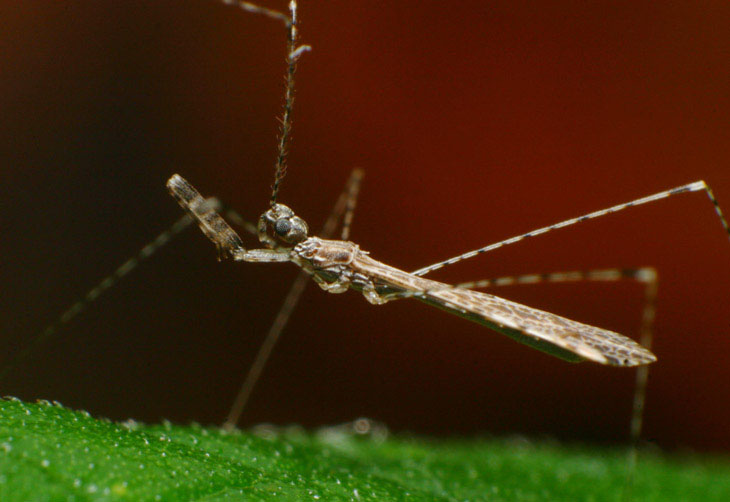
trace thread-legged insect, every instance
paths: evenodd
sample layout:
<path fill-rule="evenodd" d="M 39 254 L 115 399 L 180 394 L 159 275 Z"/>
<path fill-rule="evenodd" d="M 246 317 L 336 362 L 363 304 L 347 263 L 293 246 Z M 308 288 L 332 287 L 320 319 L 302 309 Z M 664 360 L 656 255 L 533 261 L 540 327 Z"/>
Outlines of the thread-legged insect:
<path fill-rule="evenodd" d="M 487 246 L 460 255 L 408 273 L 372 259 L 356 244 L 346 240 L 352 212 L 348 210 L 342 240 L 335 241 L 308 236 L 308 225 L 288 207 L 277 202 L 279 187 L 285 173 L 296 60 L 308 46 L 296 47 L 296 3 L 291 1 L 291 17 L 285 21 L 289 29 L 287 86 L 275 178 L 269 209 L 258 218 L 257 235 L 264 248 L 248 250 L 238 235 L 199 194 L 195 188 L 177 174 L 168 181 L 167 187 L 183 208 L 196 219 L 202 231 L 218 248 L 219 256 L 225 255 L 237 261 L 262 262 L 293 262 L 314 279 L 322 289 L 333 294 L 353 289 L 361 292 L 369 302 L 378 305 L 394 299 L 412 297 L 503 333 L 523 343 L 570 361 L 587 360 L 617 366 L 642 366 L 657 360 L 648 349 L 619 334 L 590 326 L 493 296 L 468 289 L 420 278 L 427 273 L 492 250 L 571 225 L 686 192 L 704 191 L 714 206 L 715 211 L 729 237 L 730 229 L 710 188 L 701 180 L 545 227 Z M 647 372 L 642 370 L 637 373 L 637 386 L 632 424 L 632 435 L 634 444 L 640 433 Z M 236 422 L 251 388 L 245 384 L 227 422 L 230 426 Z M 651 274 L 645 281 L 650 284 L 648 296 L 655 295 L 655 276 Z M 628 476 L 632 475 L 637 451 L 632 448 Z M 243 3 L 242 8 L 261 13 L 259 8 Z M 644 319 L 647 326 L 653 313 L 646 309 Z M 260 368 L 247 380 L 254 382 L 260 372 Z M 271 17 L 281 17 L 262 11 Z M 630 498 L 629 487 L 625 493 Z"/>
<path fill-rule="evenodd" d="M 369 302 L 378 305 L 403 297 L 413 297 L 503 333 L 521 342 L 573 362 L 585 360 L 616 366 L 636 366 L 653 362 L 657 359 L 650 351 L 622 335 L 583 324 L 490 295 L 421 278 L 427 272 L 478 254 L 479 250 L 409 273 L 400 270 L 373 259 L 355 243 L 343 240 L 329 240 L 308 236 L 308 225 L 284 204 L 276 203 L 262 215 L 257 228 L 260 241 L 267 248 L 247 250 L 238 234 L 212 209 L 194 188 L 177 174 L 168 181 L 168 189 L 184 209 L 194 216 L 205 235 L 215 243 L 220 253 L 237 261 L 258 262 L 293 262 L 310 275 L 321 288 L 330 293 L 340 293 L 353 289 L 361 292 Z M 549 229 L 540 229 L 510 242 L 542 233 Z M 574 221 L 596 217 L 597 213 Z M 703 185 L 690 187 L 696 189 Z"/>
<path fill-rule="evenodd" d="M 320 233 L 319 235 L 321 235 Z"/>
<path fill-rule="evenodd" d="M 309 236 L 307 224 L 288 207 L 276 202 L 280 185 L 285 172 L 293 102 L 294 76 L 297 59 L 309 46 L 297 47 L 296 2 L 290 2 L 291 17 L 243 2 L 239 6 L 246 10 L 284 21 L 288 28 L 288 68 L 284 112 L 270 209 L 260 217 L 256 232 L 265 249 L 247 250 L 238 234 L 229 226 L 189 183 L 176 174 L 168 182 L 168 188 L 184 209 L 194 217 L 205 234 L 217 246 L 220 256 L 228 256 L 237 261 L 262 262 L 293 262 L 299 266 L 325 290 L 332 293 L 341 293 L 351 288 L 362 292 L 368 301 L 374 304 L 381 304 L 394 299 L 412 297 L 497 330 L 521 342 L 570 361 L 588 360 L 615 366 L 638 366 L 655 361 L 656 357 L 648 350 L 622 335 L 583 324 L 486 294 L 421 278 L 425 274 L 483 253 L 564 227 L 686 192 L 703 191 L 708 195 L 725 230 L 730 234 L 730 229 L 711 190 L 702 180 L 538 229 L 407 273 L 372 259 L 354 243 L 345 240 L 348 234 L 352 211 L 347 212 L 342 240 L 335 241 Z"/>

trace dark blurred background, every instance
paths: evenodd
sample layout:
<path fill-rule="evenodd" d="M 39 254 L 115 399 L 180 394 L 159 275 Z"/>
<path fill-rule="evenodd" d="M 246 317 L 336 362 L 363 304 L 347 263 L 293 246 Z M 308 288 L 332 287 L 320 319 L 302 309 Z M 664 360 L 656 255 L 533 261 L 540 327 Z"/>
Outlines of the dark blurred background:
<path fill-rule="evenodd" d="M 301 0 L 301 39 L 315 48 L 300 64 L 291 167 L 280 198 L 318 229 L 354 166 L 367 170 L 351 237 L 377 259 L 410 270 L 534 228 L 703 178 L 730 212 L 730 5 L 726 2 L 679 3 L 627 2 L 318 2 Z M 208 195 L 218 195 L 254 220 L 268 206 L 283 80 L 285 31 L 279 23 L 207 0 L 29 2 L 0 2 L 0 323 L 3 363 L 79 297 L 182 214 L 163 186 L 173 172 L 181 173 Z M 252 398 L 243 423 L 331 424 L 367 415 L 394 428 L 432 434 L 519 433 L 604 442 L 623 441 L 627 437 L 634 373 L 629 370 L 563 363 L 473 324 L 410 300 L 374 308 L 358 294 L 328 295 L 312 285 L 304 296 Z M 3 395 L 51 399 L 113 419 L 220 423 L 297 270 L 294 266 L 217 263 L 214 247 L 196 230 L 188 230 L 96 303 L 16 369 L 2 385 Z M 657 266 L 660 276 L 655 350 L 660 361 L 652 367 L 644 436 L 664 448 L 730 449 L 730 385 L 728 301 L 730 245 L 706 197 L 699 192 L 641 207 L 509 247 L 434 274 L 433 278 L 453 282 L 521 273 L 612 267 Z M 515 286 L 494 293 L 584 322 L 636 336 L 644 293 L 636 283 Z M 284 0 L 265 4 L 285 10 Z"/>

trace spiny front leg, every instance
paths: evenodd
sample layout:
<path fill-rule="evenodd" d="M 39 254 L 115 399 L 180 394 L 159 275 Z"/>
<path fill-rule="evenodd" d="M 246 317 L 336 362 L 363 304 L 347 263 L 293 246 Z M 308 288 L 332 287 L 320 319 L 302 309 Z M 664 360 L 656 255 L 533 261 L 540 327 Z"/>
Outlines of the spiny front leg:
<path fill-rule="evenodd" d="M 240 237 L 225 221 L 218 213 L 200 194 L 193 186 L 180 176 L 176 174 L 167 181 L 167 187 L 170 193 L 184 210 L 194 219 L 204 234 L 216 245 L 220 258 L 227 254 L 231 256 L 246 251 Z"/>
<path fill-rule="evenodd" d="M 167 183 L 168 190 L 178 202 L 195 220 L 203 232 L 217 247 L 219 254 L 219 258 L 227 255 L 237 261 L 260 262 L 286 262 L 290 260 L 289 250 L 283 249 L 258 249 L 248 250 L 244 248 L 241 238 L 218 213 L 214 207 L 206 201 L 194 187 L 178 174 L 171 176 Z"/>

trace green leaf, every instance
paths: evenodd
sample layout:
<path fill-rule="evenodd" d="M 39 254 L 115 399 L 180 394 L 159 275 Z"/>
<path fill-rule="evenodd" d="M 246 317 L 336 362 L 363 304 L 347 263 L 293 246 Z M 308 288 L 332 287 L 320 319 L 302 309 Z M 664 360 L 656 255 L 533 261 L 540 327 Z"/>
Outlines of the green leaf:
<path fill-rule="evenodd" d="M 451 501 L 620 500 L 625 480 L 625 451 L 601 448 L 567 447 L 547 442 L 535 443 L 522 439 L 425 439 L 374 433 L 361 435 L 344 426 L 305 432 L 296 428 L 228 432 L 199 426 L 144 425 L 133 422 L 115 423 L 48 403 L 30 404 L 12 399 L 0 401 L 0 501 L 78 501 L 105 500 L 152 501 L 311 500 L 334 501 Z M 633 492 L 636 500 L 730 500 L 730 463 L 703 458 L 702 462 L 641 455 Z"/>

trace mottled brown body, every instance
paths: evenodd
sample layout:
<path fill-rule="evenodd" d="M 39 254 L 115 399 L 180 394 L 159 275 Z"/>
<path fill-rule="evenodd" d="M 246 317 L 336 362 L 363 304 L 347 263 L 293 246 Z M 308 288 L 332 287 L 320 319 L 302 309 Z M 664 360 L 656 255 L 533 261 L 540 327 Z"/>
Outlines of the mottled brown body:
<path fill-rule="evenodd" d="M 341 293 L 351 288 L 362 292 L 368 301 L 374 304 L 382 304 L 395 299 L 412 297 L 505 334 L 520 342 L 569 361 L 588 360 L 614 366 L 640 366 L 656 361 L 656 356 L 646 348 L 618 333 L 588 325 L 491 295 L 422 278 L 427 273 L 489 251 L 571 225 L 683 193 L 704 191 L 709 198 L 726 233 L 730 236 L 730 228 L 712 192 L 704 181 L 698 181 L 551 225 L 489 245 L 408 273 L 374 260 L 356 244 L 346 240 L 353 207 L 348 208 L 342 240 L 328 240 L 308 236 L 307 224 L 285 205 L 276 203 L 260 217 L 257 232 L 259 239 L 266 249 L 245 250 L 240 238 L 187 181 L 176 175 L 168 181 L 168 187 L 177 200 L 197 221 L 203 231 L 216 245 L 220 252 L 229 254 L 235 260 L 255 262 L 275 262 L 292 261 L 312 276 L 323 289 L 332 293 Z M 656 275 L 652 270 L 651 277 L 635 276 L 637 280 L 653 284 L 651 298 L 655 296 Z M 653 309 L 645 312 L 647 320 L 653 318 Z M 355 170 L 355 178 L 359 180 L 362 174 Z"/>
<path fill-rule="evenodd" d="M 419 277 L 373 259 L 355 243 L 347 241 L 327 240 L 311 237 L 296 245 L 291 251 L 291 260 L 306 270 L 323 289 L 332 293 L 341 293 L 351 288 L 361 291 L 368 301 L 374 304 L 381 304 L 393 299 L 412 296 L 424 302 L 483 325 L 507 335 L 520 342 L 569 361 L 591 360 L 599 363 L 620 366 L 634 366 L 653 362 L 657 359 L 650 351 L 623 335 L 577 322 L 554 314 L 529 307 L 495 296 Z"/>
<path fill-rule="evenodd" d="M 321 288 L 330 293 L 342 293 L 350 289 L 360 291 L 372 304 L 382 304 L 392 300 L 412 297 L 502 333 L 522 343 L 563 359 L 576 362 L 586 360 L 614 366 L 640 366 L 656 361 L 654 354 L 629 338 L 614 332 L 577 322 L 554 314 L 529 307 L 492 295 L 423 278 L 423 274 L 446 264 L 478 254 L 479 250 L 409 273 L 373 259 L 355 243 L 347 240 L 331 240 L 307 236 L 308 226 L 288 207 L 277 202 L 260 217 L 257 227 L 258 240 L 267 248 L 247 250 L 236 233 L 188 182 L 176 174 L 168 182 L 168 188 L 181 205 L 195 218 L 206 236 L 214 242 L 222 254 L 226 254 L 238 261 L 259 262 L 294 262 L 310 275 Z M 557 224 L 483 249 L 488 249 L 557 228 L 564 224 Z M 701 188 L 704 184 L 696 183 L 690 186 L 674 189 L 672 193 Z M 668 196 L 666 192 L 641 199 L 642 203 Z M 631 202 L 604 211 L 615 211 L 619 207 L 629 207 Z M 356 179 L 362 174 L 356 171 Z"/>

